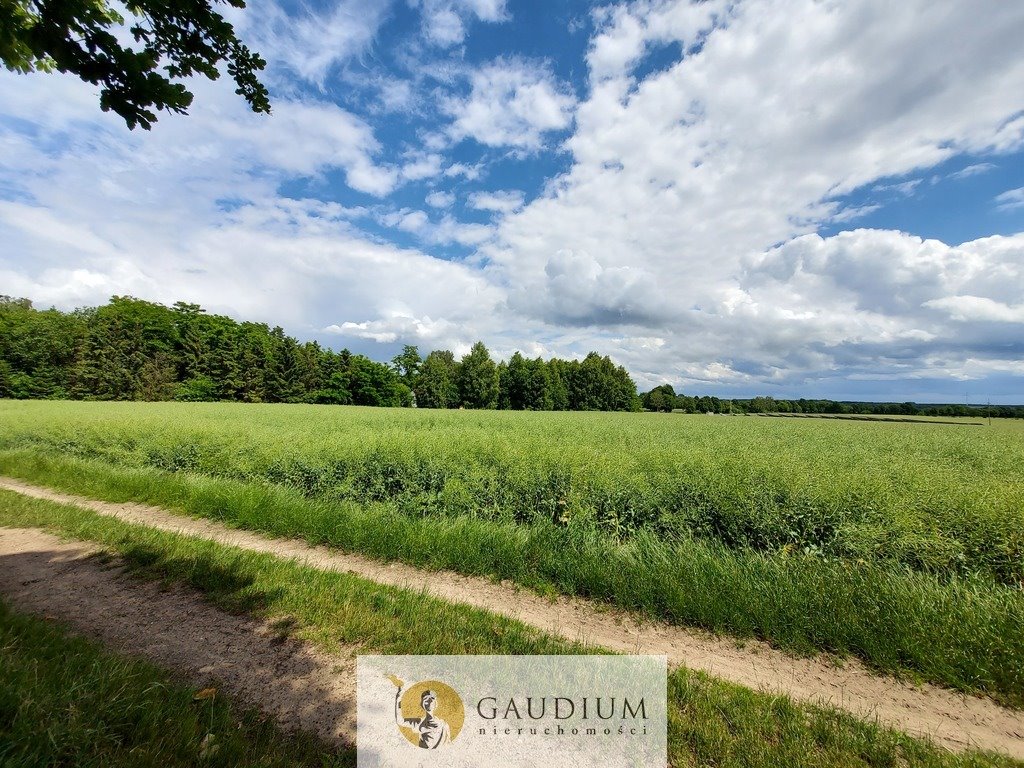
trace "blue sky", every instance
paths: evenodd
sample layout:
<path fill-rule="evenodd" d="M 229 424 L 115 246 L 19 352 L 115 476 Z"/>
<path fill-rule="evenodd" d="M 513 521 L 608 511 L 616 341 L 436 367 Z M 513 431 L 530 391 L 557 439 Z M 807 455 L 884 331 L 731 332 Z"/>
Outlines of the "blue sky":
<path fill-rule="evenodd" d="M 405 343 L 464 352 L 480 338 L 496 353 L 573 357 L 595 349 L 626 365 L 643 389 L 665 381 L 690 394 L 1024 403 L 1024 53 L 1024 4 L 1010 3 L 793 0 L 593 3 L 498 0 L 351 0 L 305 3 L 256 0 L 230 16 L 241 36 L 266 58 L 274 115 L 252 116 L 227 80 L 192 82 L 196 98 L 190 116 L 163 115 L 151 132 L 131 131 L 99 109 L 95 89 L 63 75 L 0 73 L 0 291 L 69 310 L 124 293 L 167 303 L 185 299 L 234 317 L 280 324 L 297 337 L 388 359 Z"/>

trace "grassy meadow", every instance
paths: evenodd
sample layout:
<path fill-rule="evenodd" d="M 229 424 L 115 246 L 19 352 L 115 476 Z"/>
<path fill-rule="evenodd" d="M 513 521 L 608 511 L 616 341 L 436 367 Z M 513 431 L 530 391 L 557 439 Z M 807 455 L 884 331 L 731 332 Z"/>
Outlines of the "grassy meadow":
<path fill-rule="evenodd" d="M 881 669 L 906 672 L 963 690 L 986 692 L 1008 703 L 1024 705 L 1024 449 L 1024 423 L 1003 421 L 984 426 L 648 414 L 427 411 L 286 405 L 0 401 L 0 472 L 99 498 L 146 501 L 278 535 L 297 536 L 378 557 L 511 579 L 541 589 L 591 596 L 678 622 L 762 638 L 799 651 L 826 650 L 857 655 Z"/>

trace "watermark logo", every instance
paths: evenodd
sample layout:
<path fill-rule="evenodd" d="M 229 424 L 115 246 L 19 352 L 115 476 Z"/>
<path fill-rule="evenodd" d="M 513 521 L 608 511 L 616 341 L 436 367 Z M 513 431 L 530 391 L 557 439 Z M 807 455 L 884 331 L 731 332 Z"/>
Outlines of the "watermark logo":
<path fill-rule="evenodd" d="M 357 657 L 357 761 L 359 768 L 464 768 L 499 765 L 509 768 L 533 766 L 663 768 L 667 758 L 667 668 L 665 656 L 368 656 Z"/>
<path fill-rule="evenodd" d="M 457 739 L 465 723 L 465 709 L 461 698 L 455 690 L 445 683 L 437 680 L 427 680 L 408 685 L 399 677 L 389 673 L 388 678 L 396 687 L 394 704 L 396 725 L 409 743 L 424 749 L 434 749 L 446 747 Z"/>

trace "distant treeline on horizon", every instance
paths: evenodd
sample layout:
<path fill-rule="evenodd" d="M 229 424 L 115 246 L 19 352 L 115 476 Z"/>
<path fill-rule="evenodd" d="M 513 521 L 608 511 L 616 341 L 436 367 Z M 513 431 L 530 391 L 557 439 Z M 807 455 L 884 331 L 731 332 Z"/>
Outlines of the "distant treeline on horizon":
<path fill-rule="evenodd" d="M 507 361 L 495 362 L 481 341 L 459 360 L 448 350 L 433 350 L 423 359 L 415 346 L 406 346 L 388 365 L 344 349 L 337 353 L 313 341 L 301 343 L 278 327 L 209 314 L 198 305 L 178 302 L 171 307 L 130 297 L 113 296 L 106 305 L 66 311 L 35 309 L 29 299 L 0 296 L 0 398 L 33 399 L 226 401 L 304 403 L 405 407 L 536 410 L 677 411 L 688 413 L 774 413 L 1024 417 L 1024 406 L 918 405 L 914 403 L 855 403 L 826 400 L 727 399 L 679 394 L 667 383 L 640 395 L 627 370 L 593 351 L 582 360 L 528 358 L 517 352 Z"/>
<path fill-rule="evenodd" d="M 130 297 L 114 296 L 107 305 L 67 311 L 35 309 L 29 299 L 0 296 L 0 397 L 22 399 L 61 399 L 223 401 L 343 404 L 402 407 L 561 410 L 640 410 L 636 387 L 625 368 L 592 351 L 584 360 L 529 359 L 516 352 L 509 361 L 496 363 L 481 341 L 459 360 L 448 350 L 434 350 L 422 359 L 416 346 L 408 346 L 387 365 L 348 351 L 333 352 L 314 341 L 301 343 L 279 328 L 207 313 L 199 305 L 177 302 L 171 307 Z"/>
<path fill-rule="evenodd" d="M 919 404 L 912 402 L 859 402 L 822 399 L 778 399 L 762 396 L 749 399 L 724 400 L 713 396 L 690 396 L 676 393 L 671 385 L 663 384 L 640 396 L 644 410 L 667 412 L 702 413 L 738 413 L 765 414 L 772 413 L 826 415 L 859 415 L 1024 418 L 1024 405 Z"/>

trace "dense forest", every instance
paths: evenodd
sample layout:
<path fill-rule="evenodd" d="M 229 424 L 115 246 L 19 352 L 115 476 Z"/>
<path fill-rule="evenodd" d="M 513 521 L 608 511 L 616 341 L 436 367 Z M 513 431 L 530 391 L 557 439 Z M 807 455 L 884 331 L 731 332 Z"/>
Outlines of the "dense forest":
<path fill-rule="evenodd" d="M 171 307 L 130 297 L 114 296 L 107 305 L 66 312 L 35 309 L 29 299 L 0 296 L 0 398 L 275 402 L 531 410 L 642 410 L 693 413 L 766 413 L 1024 417 L 1024 406 L 921 405 L 913 403 L 866 403 L 763 397 L 735 399 L 677 394 L 671 385 L 663 384 L 639 396 L 627 370 L 593 351 L 582 360 L 528 358 L 517 352 L 507 361 L 495 362 L 481 341 L 459 359 L 449 350 L 433 350 L 423 358 L 416 346 L 407 346 L 388 365 L 344 349 L 337 353 L 314 342 L 301 343 L 277 327 L 210 314 L 196 304 L 178 302 Z"/>
<path fill-rule="evenodd" d="M 582 360 L 529 359 L 516 352 L 508 362 L 495 362 L 481 341 L 459 360 L 448 350 L 434 350 L 423 359 L 415 346 L 408 346 L 387 365 L 345 350 L 336 353 L 313 342 L 300 343 L 279 328 L 207 313 L 198 305 L 179 302 L 170 307 L 129 297 L 113 297 L 107 305 L 68 312 L 34 309 L 30 300 L 0 297 L 0 398 L 281 402 L 453 408 L 489 408 L 551 410 L 639 410 L 635 384 L 624 368 L 593 352 Z"/>
<path fill-rule="evenodd" d="M 764 414 L 866 415 L 951 417 L 955 416 L 1024 418 L 1024 405 L 919 404 L 911 402 L 857 402 L 822 399 L 798 399 L 788 400 L 762 396 L 749 399 L 724 400 L 713 396 L 691 396 L 676 393 L 672 385 L 664 384 L 640 395 L 644 410 L 667 412 L 737 414 L 751 413 Z"/>

